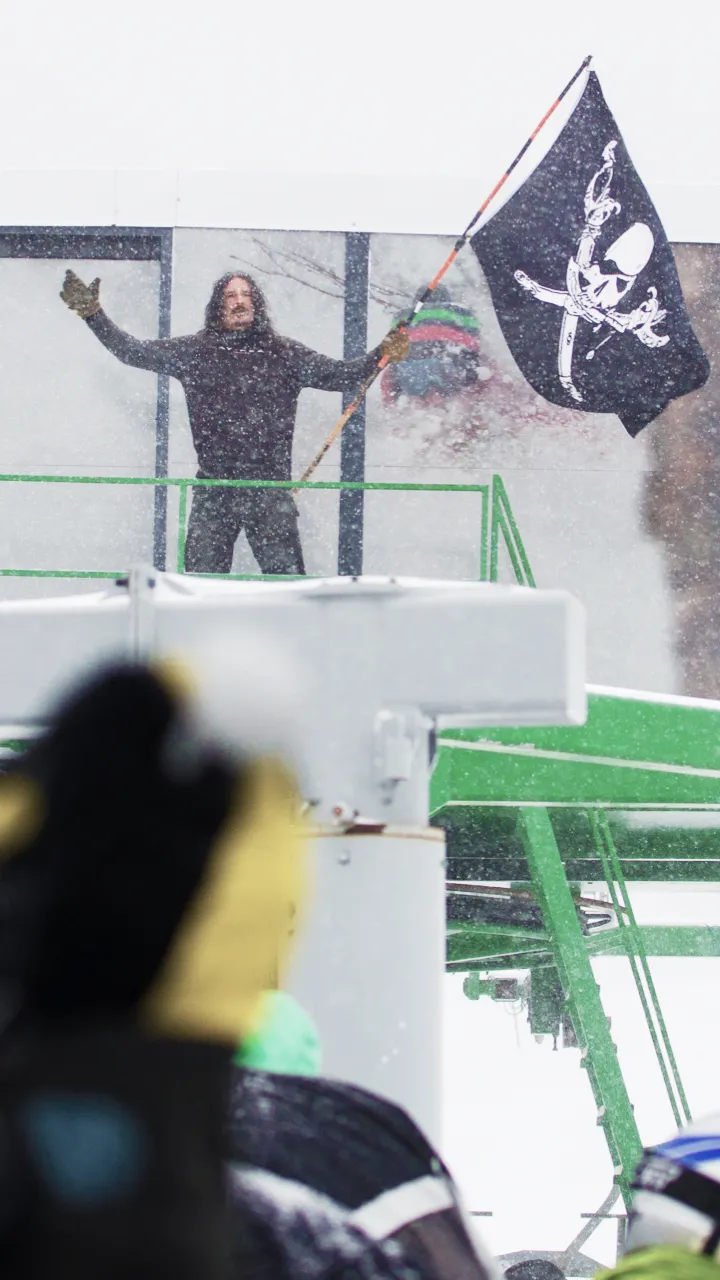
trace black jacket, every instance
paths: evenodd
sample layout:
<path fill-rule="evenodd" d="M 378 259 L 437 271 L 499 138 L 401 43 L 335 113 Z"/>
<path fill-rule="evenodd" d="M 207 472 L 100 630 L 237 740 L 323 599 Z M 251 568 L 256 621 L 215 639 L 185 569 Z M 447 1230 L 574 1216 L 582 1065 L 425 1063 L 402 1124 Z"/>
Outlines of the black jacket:
<path fill-rule="evenodd" d="M 122 331 L 101 310 L 85 322 L 109 351 L 126 364 L 176 377 L 184 387 L 193 439 L 202 475 L 209 478 L 291 480 L 292 443 L 299 393 L 305 387 L 352 393 L 374 369 L 380 357 L 379 347 L 360 360 L 343 362 L 313 351 L 297 342 L 269 333 L 204 330 L 192 336 L 142 341 Z"/>
<path fill-rule="evenodd" d="M 477 1241 L 448 1170 L 411 1118 L 396 1105 L 357 1087 L 330 1080 L 276 1075 L 234 1068 L 231 1094 L 229 1139 L 235 1221 L 239 1230 L 251 1222 L 268 1230 L 267 1255 L 274 1247 L 284 1262 L 284 1274 L 294 1280 L 306 1275 L 327 1278 L 345 1275 L 398 1274 L 413 1280 L 495 1280 L 499 1271 Z M 236 1276 L 255 1274 L 245 1259 Z"/>
<path fill-rule="evenodd" d="M 4 1038 L 0 1070 L 0 1276 L 8 1280 L 156 1280 L 230 1280 L 232 1246 L 223 1161 L 226 1093 L 230 1053 L 216 1046 L 148 1037 L 128 1026 L 85 1027 L 56 1034 L 28 1032 Z M 252 1225 L 243 1221 L 243 1231 L 252 1231 Z"/>
<path fill-rule="evenodd" d="M 227 1166 L 226 1106 L 230 1052 L 217 1046 L 148 1037 L 129 1024 L 83 1025 L 51 1032 L 34 1027 L 4 1035 L 0 1060 L 0 1275 L 3 1280 L 206 1280 L 423 1280 L 398 1243 L 375 1240 L 350 1220 L 344 1207 L 313 1189 L 313 1178 L 300 1182 L 236 1162 Z M 237 1157 L 237 1133 L 230 1144 Z"/>

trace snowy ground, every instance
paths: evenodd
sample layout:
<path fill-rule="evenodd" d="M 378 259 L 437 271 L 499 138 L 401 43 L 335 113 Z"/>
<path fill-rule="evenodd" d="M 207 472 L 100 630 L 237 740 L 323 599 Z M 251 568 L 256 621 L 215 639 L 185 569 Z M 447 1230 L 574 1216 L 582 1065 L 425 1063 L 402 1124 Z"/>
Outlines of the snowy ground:
<path fill-rule="evenodd" d="M 463 1189 L 470 1209 L 492 1212 L 493 1218 L 477 1219 L 482 1233 L 496 1254 L 524 1249 L 563 1250 L 584 1224 L 579 1215 L 597 1210 L 612 1186 L 611 1163 L 601 1128 L 597 1128 L 593 1095 L 576 1049 L 554 1050 L 549 1038 L 537 1045 L 520 1008 L 495 1004 L 485 997 L 474 1003 L 463 997 L 461 975 L 446 978 L 445 1063 L 445 1153 Z M 653 976 L 693 1115 L 698 1118 L 720 1110 L 717 1076 L 717 988 L 720 959 L 651 959 Z M 673 1133 L 675 1126 L 627 960 L 606 958 L 593 963 L 643 1142 L 655 1142 Z M 638 884 L 629 890 L 640 924 L 720 924 L 720 886 L 676 885 L 665 887 Z M 616 1239 L 614 1223 L 607 1223 L 588 1241 L 584 1251 L 604 1264 L 613 1262 Z"/>

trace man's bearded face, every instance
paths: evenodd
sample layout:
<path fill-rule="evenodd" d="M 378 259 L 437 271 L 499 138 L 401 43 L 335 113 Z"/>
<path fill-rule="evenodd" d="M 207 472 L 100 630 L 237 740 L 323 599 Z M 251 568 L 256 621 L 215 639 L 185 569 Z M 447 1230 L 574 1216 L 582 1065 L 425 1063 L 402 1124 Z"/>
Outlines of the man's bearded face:
<path fill-rule="evenodd" d="M 222 319 L 223 329 L 231 331 L 246 330 L 252 325 L 254 318 L 254 309 L 251 288 L 248 282 L 240 277 L 235 277 L 225 286 L 222 310 Z"/>

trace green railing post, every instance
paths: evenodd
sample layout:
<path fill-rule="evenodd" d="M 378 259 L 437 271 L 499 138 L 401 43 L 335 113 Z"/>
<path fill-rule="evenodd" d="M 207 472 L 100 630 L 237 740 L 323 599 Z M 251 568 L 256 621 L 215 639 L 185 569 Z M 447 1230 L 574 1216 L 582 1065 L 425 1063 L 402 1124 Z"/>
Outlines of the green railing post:
<path fill-rule="evenodd" d="M 630 1182 L 643 1150 L 633 1111 L 604 1009 L 548 810 L 540 806 L 519 808 L 519 829 L 534 887 L 541 907 L 565 997 L 598 1108 L 598 1123 L 603 1126 L 613 1162 L 613 1175 L 628 1208 L 631 1200 Z"/>
<path fill-rule="evenodd" d="M 177 560 L 176 567 L 178 573 L 183 573 L 185 566 L 185 553 L 186 533 L 187 511 L 187 493 L 189 482 L 184 482 L 180 484 L 179 495 L 178 527 L 177 550 Z"/>
<path fill-rule="evenodd" d="M 490 512 L 489 490 L 486 485 L 481 492 L 481 526 L 480 549 L 480 568 L 479 577 L 482 582 L 488 581 L 488 540 L 489 534 Z"/>
<path fill-rule="evenodd" d="M 667 1067 L 663 1057 L 661 1047 L 648 1002 L 641 980 L 636 957 L 637 938 L 634 932 L 632 938 L 623 936 L 624 947 L 634 979 L 666 1090 L 676 1124 L 681 1127 L 682 1119 L 672 1087 Z M 601 862 L 619 927 L 624 935 L 629 932 L 610 867 L 606 850 L 603 845 L 596 814 L 592 811 L 588 811 L 588 818 L 598 854 Z"/>
<path fill-rule="evenodd" d="M 600 810 L 588 812 L 591 831 L 609 889 L 626 950 L 673 1114 L 678 1127 L 692 1119 L 687 1097 L 681 1078 L 650 968 L 642 934 L 637 922 L 606 814 Z M 647 983 L 647 995 L 642 984 L 640 969 Z M 673 1079 L 677 1095 L 673 1091 L 670 1074 Z M 667 1058 L 667 1064 L 663 1055 L 663 1047 Z M 657 1025 L 653 1021 L 653 1010 Z"/>
<path fill-rule="evenodd" d="M 535 587 L 534 576 L 502 478 L 498 475 L 492 476 L 491 525 L 491 580 L 495 583 L 498 579 L 499 545 L 499 533 L 502 533 L 516 579 L 519 584 Z"/>

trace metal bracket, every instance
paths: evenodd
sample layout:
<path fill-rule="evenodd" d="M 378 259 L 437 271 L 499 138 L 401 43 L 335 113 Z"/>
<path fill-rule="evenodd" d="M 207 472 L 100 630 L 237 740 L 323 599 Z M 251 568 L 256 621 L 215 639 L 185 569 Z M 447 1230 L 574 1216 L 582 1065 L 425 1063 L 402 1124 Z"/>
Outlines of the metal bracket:
<path fill-rule="evenodd" d="M 149 657 L 153 650 L 155 634 L 154 590 L 158 572 L 149 566 L 138 566 L 130 570 L 128 577 L 128 590 L 130 605 L 130 627 L 129 648 L 132 659 L 139 661 Z"/>
<path fill-rule="evenodd" d="M 418 708 L 404 708 L 395 710 L 384 709 L 377 714 L 374 725 L 373 759 L 375 776 L 379 786 L 386 792 L 392 793 L 400 782 L 409 782 L 415 773 L 420 752 L 422 751 L 422 765 L 426 767 L 426 744 L 431 722 Z"/>

